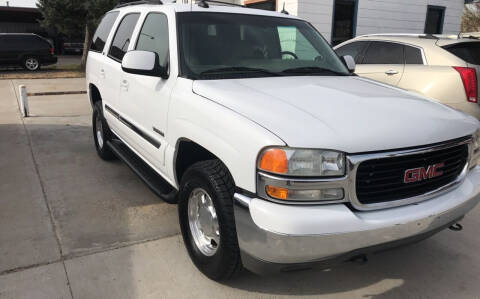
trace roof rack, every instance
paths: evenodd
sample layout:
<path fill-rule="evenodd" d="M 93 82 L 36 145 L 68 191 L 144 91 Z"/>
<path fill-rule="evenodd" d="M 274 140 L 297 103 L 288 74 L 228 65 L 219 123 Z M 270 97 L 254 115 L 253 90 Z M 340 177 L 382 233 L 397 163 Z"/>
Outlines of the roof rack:
<path fill-rule="evenodd" d="M 461 38 L 469 39 L 473 39 L 480 40 L 480 37 L 472 35 L 462 35 Z"/>
<path fill-rule="evenodd" d="M 462 32 L 458 34 L 458 39 L 464 38 L 467 39 L 473 39 L 480 40 L 480 33 L 471 32 L 463 33 Z"/>
<path fill-rule="evenodd" d="M 417 36 L 420 38 L 429 39 L 433 39 L 437 40 L 440 39 L 440 38 L 432 34 L 425 34 Z"/>
<path fill-rule="evenodd" d="M 358 37 L 378 36 L 388 36 L 413 37 L 422 37 L 426 38 L 426 36 L 430 36 L 434 38 L 436 37 L 432 35 L 422 34 L 418 34 L 400 33 L 379 33 L 377 34 L 367 34 L 359 36 Z"/>
<path fill-rule="evenodd" d="M 124 3 L 121 3 L 116 6 L 115 7 L 115 8 L 119 8 L 124 7 L 136 5 L 149 4 L 156 4 L 161 5 L 164 3 L 160 0 L 155 0 L 157 1 L 149 0 L 144 0 L 140 1 L 136 1 Z"/>
<path fill-rule="evenodd" d="M 207 8 L 209 7 L 208 3 L 220 4 L 229 6 L 233 6 L 245 8 L 245 6 L 243 5 L 226 2 L 213 0 L 199 0 L 201 1 L 197 1 L 197 5 L 198 5 L 203 8 Z"/>
<path fill-rule="evenodd" d="M 356 38 L 375 36 L 382 36 L 403 37 L 415 37 L 425 39 L 439 40 L 442 39 L 458 39 L 465 38 L 476 39 L 480 39 L 480 33 L 479 36 L 475 36 L 475 33 L 459 33 L 458 35 L 450 34 L 452 35 L 442 34 L 418 34 L 396 33 L 381 33 L 379 34 L 367 34 L 359 36 Z"/>

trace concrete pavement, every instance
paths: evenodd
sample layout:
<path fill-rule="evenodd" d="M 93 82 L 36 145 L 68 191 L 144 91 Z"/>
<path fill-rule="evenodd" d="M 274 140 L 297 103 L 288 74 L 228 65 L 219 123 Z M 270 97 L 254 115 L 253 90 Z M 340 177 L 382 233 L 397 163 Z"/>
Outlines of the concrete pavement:
<path fill-rule="evenodd" d="M 457 233 L 445 231 L 424 242 L 376 255 L 367 265 L 347 264 L 329 271 L 292 273 L 268 277 L 259 277 L 246 272 L 233 282 L 221 284 L 210 281 L 195 269 L 188 256 L 179 235 L 176 206 L 169 205 L 156 198 L 140 180 L 121 162 L 105 163 L 96 156 L 91 135 L 91 110 L 86 95 L 30 97 L 30 108 L 32 117 L 22 120 L 18 110 L 16 89 L 19 84 L 26 84 L 29 91 L 56 91 L 85 90 L 84 79 L 57 79 L 53 80 L 0 80 L 0 298 L 255 298 L 296 296 L 330 298 L 480 298 L 480 255 L 480 239 L 477 232 L 480 228 L 480 207 L 473 211 L 463 222 L 465 229 Z"/>

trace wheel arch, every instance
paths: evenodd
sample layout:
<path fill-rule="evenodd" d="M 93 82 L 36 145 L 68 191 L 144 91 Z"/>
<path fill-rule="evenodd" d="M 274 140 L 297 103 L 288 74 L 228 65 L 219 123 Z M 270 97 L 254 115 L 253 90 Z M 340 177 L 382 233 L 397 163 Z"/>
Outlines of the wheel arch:
<path fill-rule="evenodd" d="M 102 101 L 102 98 L 99 89 L 92 83 L 90 83 L 88 87 L 90 104 L 91 104 L 92 108 L 95 106 L 96 102 L 101 101 Z"/>
<path fill-rule="evenodd" d="M 186 170 L 195 163 L 203 161 L 216 159 L 223 163 L 232 176 L 232 174 L 226 163 L 214 153 L 208 149 L 194 141 L 188 138 L 183 137 L 178 139 L 176 143 L 174 156 L 173 160 L 174 166 L 173 164 L 174 177 L 179 187 L 182 178 Z"/>

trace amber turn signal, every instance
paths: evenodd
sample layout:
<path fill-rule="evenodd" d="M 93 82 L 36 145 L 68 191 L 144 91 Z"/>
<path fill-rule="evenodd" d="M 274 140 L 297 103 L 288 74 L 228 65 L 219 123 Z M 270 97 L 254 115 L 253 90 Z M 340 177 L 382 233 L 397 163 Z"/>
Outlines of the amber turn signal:
<path fill-rule="evenodd" d="M 273 198 L 285 200 L 289 199 L 288 198 L 288 189 L 284 188 L 271 186 L 267 185 L 266 187 L 266 191 L 269 196 Z"/>
<path fill-rule="evenodd" d="M 270 149 L 265 151 L 262 156 L 259 165 L 259 169 L 266 171 L 276 173 L 286 174 L 288 171 L 288 161 L 286 153 L 283 149 Z"/>

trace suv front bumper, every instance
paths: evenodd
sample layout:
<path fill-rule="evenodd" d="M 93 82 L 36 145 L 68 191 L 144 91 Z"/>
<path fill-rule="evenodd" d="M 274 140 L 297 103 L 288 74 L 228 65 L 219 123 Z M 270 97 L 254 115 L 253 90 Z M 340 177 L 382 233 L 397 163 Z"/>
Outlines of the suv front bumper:
<path fill-rule="evenodd" d="M 468 173 L 463 182 L 456 188 L 432 199 L 415 204 L 387 209 L 371 211 L 354 211 L 345 204 L 300 206 L 279 204 L 256 198 L 252 198 L 239 194 L 234 195 L 234 207 L 237 233 L 244 266 L 253 272 L 260 273 L 307 268 L 317 265 L 329 265 L 331 261 L 345 261 L 357 255 L 372 252 L 384 247 L 393 247 L 425 238 L 454 223 L 475 207 L 480 200 L 480 167 L 476 167 Z"/>

